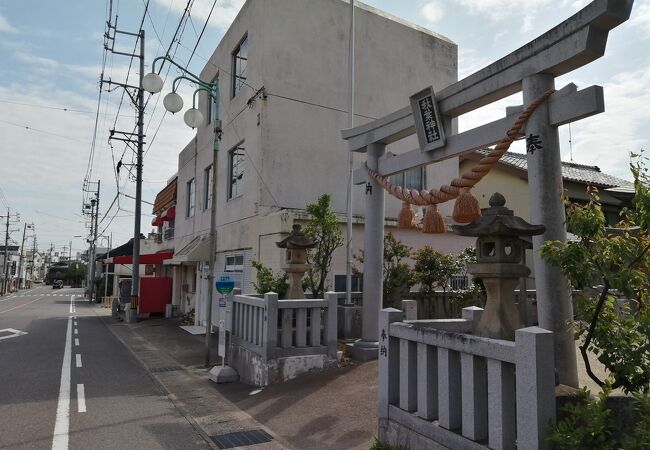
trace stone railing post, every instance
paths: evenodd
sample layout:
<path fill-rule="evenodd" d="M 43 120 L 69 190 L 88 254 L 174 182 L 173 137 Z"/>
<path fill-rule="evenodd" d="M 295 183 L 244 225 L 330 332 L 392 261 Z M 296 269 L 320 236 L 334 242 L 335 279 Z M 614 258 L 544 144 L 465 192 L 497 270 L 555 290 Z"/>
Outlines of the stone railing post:
<path fill-rule="evenodd" d="M 278 294 L 271 292 L 264 294 L 264 299 L 266 311 L 264 322 L 264 329 L 262 339 L 263 339 L 264 357 L 266 361 L 274 359 L 277 343 L 277 332 L 278 310 Z"/>
<path fill-rule="evenodd" d="M 327 354 L 330 359 L 337 359 L 337 324 L 338 302 L 338 295 L 334 292 L 326 292 L 324 298 L 327 304 L 326 327 L 326 334 L 325 339 L 327 347 Z"/>
<path fill-rule="evenodd" d="M 548 449 L 549 446 L 545 439 L 549 424 L 555 421 L 556 415 L 555 394 L 554 341 L 552 332 L 538 327 L 529 327 L 516 330 L 515 335 L 516 361 L 516 392 L 517 428 L 517 447 L 525 449 Z"/>
<path fill-rule="evenodd" d="M 378 375 L 378 438 L 380 442 L 386 442 L 386 434 L 388 427 L 389 409 L 389 405 L 396 404 L 399 400 L 399 392 L 400 348 L 399 339 L 390 337 L 389 334 L 390 323 L 402 321 L 403 312 L 394 308 L 387 308 L 380 311 L 379 318 L 379 364 Z"/>
<path fill-rule="evenodd" d="M 472 322 L 472 332 L 475 331 L 478 324 L 483 313 L 484 309 L 476 306 L 472 306 L 470 307 L 466 307 L 462 309 L 462 319 L 468 320 L 468 321 Z"/>
<path fill-rule="evenodd" d="M 417 320 L 417 300 L 402 300 L 401 303 L 402 309 L 404 312 L 404 320 Z"/>

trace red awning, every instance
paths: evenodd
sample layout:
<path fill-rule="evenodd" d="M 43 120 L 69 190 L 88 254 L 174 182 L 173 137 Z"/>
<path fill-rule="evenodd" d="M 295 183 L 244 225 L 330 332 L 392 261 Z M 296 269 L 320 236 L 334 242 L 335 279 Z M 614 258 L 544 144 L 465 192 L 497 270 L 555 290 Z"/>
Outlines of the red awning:
<path fill-rule="evenodd" d="M 146 254 L 140 255 L 140 264 L 157 264 L 162 263 L 164 260 L 173 258 L 173 251 L 165 251 L 160 253 L 150 254 Z M 132 264 L 133 260 L 132 255 L 126 255 L 122 256 L 115 256 L 104 260 L 105 263 L 110 264 Z"/>
<path fill-rule="evenodd" d="M 152 226 L 160 226 L 162 225 L 164 221 L 163 217 L 159 216 L 156 216 L 152 221 Z"/>
<path fill-rule="evenodd" d="M 173 220 L 175 217 L 175 206 L 173 206 L 169 208 L 166 213 L 162 218 L 163 220 L 168 221 Z"/>

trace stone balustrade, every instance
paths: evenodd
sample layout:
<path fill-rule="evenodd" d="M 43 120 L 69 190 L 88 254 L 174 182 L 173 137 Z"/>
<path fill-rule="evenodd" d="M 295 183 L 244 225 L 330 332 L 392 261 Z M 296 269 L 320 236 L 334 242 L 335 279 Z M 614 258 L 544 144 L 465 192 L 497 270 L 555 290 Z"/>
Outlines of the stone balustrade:
<path fill-rule="evenodd" d="M 551 332 L 537 327 L 517 329 L 514 342 L 471 335 L 483 310 L 473 307 L 464 309 L 462 319 L 414 321 L 403 322 L 403 312 L 393 308 L 383 309 L 380 314 L 380 339 L 378 405 L 379 437 L 381 441 L 410 448 L 437 448 L 441 445 L 453 449 L 540 449 L 547 448 L 544 438 L 549 422 L 555 419 L 553 336 Z"/>
<path fill-rule="evenodd" d="M 279 300 L 276 293 L 266 293 L 263 298 L 236 294 L 233 298 L 231 344 L 232 363 L 243 381 L 258 385 L 264 385 L 291 379 L 301 373 L 324 368 L 327 362 L 337 361 L 337 309 L 338 297 L 336 293 L 327 292 L 324 299 L 303 299 Z"/>

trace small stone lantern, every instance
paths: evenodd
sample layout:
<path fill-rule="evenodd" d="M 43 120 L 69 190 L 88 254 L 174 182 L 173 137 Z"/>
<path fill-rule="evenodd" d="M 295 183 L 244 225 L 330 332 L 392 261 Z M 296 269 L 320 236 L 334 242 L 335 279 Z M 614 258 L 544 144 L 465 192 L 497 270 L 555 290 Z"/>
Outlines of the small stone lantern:
<path fill-rule="evenodd" d="M 309 270 L 310 266 L 306 261 L 306 253 L 308 249 L 315 247 L 315 243 L 301 231 L 301 224 L 294 224 L 293 229 L 289 236 L 276 244 L 280 248 L 286 248 L 286 263 L 282 268 L 288 275 L 289 281 L 289 285 L 286 297 L 288 299 L 301 299 L 305 297 L 302 287 L 302 279 L 305 272 Z"/>
<path fill-rule="evenodd" d="M 538 235 L 545 231 L 545 225 L 533 225 L 514 215 L 513 211 L 505 207 L 506 199 L 499 193 L 495 193 L 489 200 L 490 208 L 484 209 L 480 218 L 470 224 L 453 226 L 454 232 L 460 235 L 478 237 L 476 245 L 477 263 L 469 266 L 468 271 L 473 275 L 482 279 L 486 289 L 487 299 L 484 311 L 475 331 L 476 335 L 493 338 L 514 340 L 514 331 L 523 325 L 514 301 L 514 291 L 521 277 L 530 275 L 530 269 L 522 263 L 527 243 L 520 237 Z"/>

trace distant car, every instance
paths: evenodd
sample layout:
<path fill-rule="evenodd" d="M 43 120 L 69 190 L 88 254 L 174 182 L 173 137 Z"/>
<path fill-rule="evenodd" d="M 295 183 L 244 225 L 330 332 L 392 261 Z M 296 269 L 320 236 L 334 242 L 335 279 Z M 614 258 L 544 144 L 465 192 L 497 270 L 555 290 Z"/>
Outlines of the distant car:
<path fill-rule="evenodd" d="M 52 285 L 53 289 L 59 289 L 63 288 L 63 280 L 54 280 Z"/>

